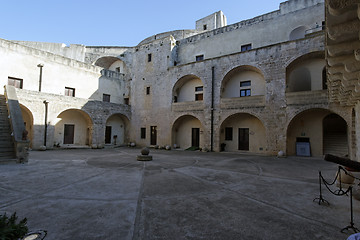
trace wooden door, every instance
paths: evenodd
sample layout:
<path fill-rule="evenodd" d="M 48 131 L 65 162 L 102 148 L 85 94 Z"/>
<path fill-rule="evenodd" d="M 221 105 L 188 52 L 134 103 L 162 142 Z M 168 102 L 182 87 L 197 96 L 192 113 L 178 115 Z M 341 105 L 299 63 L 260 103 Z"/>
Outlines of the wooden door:
<path fill-rule="evenodd" d="M 156 145 L 157 143 L 157 131 L 156 126 L 151 126 L 150 129 L 150 137 L 151 135 L 150 141 L 150 145 Z"/>
<path fill-rule="evenodd" d="M 200 129 L 198 128 L 192 128 L 192 147 L 199 147 L 200 145 Z"/>
<path fill-rule="evenodd" d="M 112 127 L 110 126 L 106 126 L 105 133 L 105 144 L 111 144 L 111 135 Z"/>
<path fill-rule="evenodd" d="M 238 137 L 238 150 L 244 150 L 248 151 L 249 149 L 249 128 L 239 128 Z"/>
<path fill-rule="evenodd" d="M 71 124 L 64 124 L 64 144 L 73 144 L 74 142 L 74 129 L 75 125 Z"/>

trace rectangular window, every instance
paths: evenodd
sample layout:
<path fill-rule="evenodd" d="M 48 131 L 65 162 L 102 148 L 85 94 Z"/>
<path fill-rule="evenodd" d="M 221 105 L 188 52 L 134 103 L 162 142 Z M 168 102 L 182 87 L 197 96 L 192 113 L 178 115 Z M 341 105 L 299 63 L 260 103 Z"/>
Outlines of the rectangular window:
<path fill-rule="evenodd" d="M 124 98 L 124 104 L 129 105 L 129 98 Z"/>
<path fill-rule="evenodd" d="M 150 87 L 146 87 L 146 95 L 150 95 Z"/>
<path fill-rule="evenodd" d="M 148 54 L 148 62 L 151 62 L 152 60 L 152 54 Z"/>
<path fill-rule="evenodd" d="M 240 92 L 240 97 L 252 96 L 251 95 L 251 90 L 249 89 L 241 89 Z"/>
<path fill-rule="evenodd" d="M 241 52 L 251 50 L 252 48 L 252 44 L 245 44 L 247 45 L 242 45 L 241 48 Z"/>
<path fill-rule="evenodd" d="M 203 99 L 203 93 L 198 93 L 200 94 L 195 94 L 195 101 L 202 101 Z"/>
<path fill-rule="evenodd" d="M 141 128 L 141 139 L 145 139 L 146 137 L 146 128 Z"/>
<path fill-rule="evenodd" d="M 8 85 L 13 86 L 16 88 L 18 88 L 22 89 L 23 87 L 23 79 L 16 78 L 10 77 L 8 77 Z"/>
<path fill-rule="evenodd" d="M 203 86 L 197 86 L 199 87 L 195 87 L 195 92 L 203 91 Z"/>
<path fill-rule="evenodd" d="M 230 141 L 234 140 L 233 139 L 233 128 L 231 127 L 226 127 L 225 130 L 225 140 Z"/>
<path fill-rule="evenodd" d="M 196 56 L 196 61 L 200 61 L 204 60 L 204 55 L 200 55 Z"/>
<path fill-rule="evenodd" d="M 203 25 L 203 30 L 207 30 L 207 25 L 205 25 L 207 24 Z"/>
<path fill-rule="evenodd" d="M 103 101 L 106 102 L 110 102 L 110 95 L 108 94 L 103 94 Z"/>
<path fill-rule="evenodd" d="M 251 81 L 244 81 L 240 82 L 240 87 L 244 87 L 251 86 Z"/>
<path fill-rule="evenodd" d="M 120 67 L 117 67 L 116 70 L 116 72 L 120 73 Z"/>
<path fill-rule="evenodd" d="M 75 97 L 75 88 L 65 87 L 65 96 L 70 96 Z"/>

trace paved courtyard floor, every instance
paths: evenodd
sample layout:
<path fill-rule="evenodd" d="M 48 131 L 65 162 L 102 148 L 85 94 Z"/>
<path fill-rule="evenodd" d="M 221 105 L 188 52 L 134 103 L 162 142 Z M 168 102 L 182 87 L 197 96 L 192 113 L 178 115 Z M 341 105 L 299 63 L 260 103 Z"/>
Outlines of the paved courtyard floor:
<path fill-rule="evenodd" d="M 333 240 L 346 239 L 353 231 L 342 233 L 339 231 L 350 224 L 350 199 L 346 196 L 339 197 L 332 195 L 325 189 L 323 195 L 330 205 L 320 205 L 312 200 L 319 195 L 318 170 L 321 170 L 327 181 L 333 181 L 338 165 L 316 158 L 302 158 L 294 157 L 282 158 L 248 155 L 236 153 L 210 153 L 181 151 L 151 150 L 153 161 L 149 162 L 135 161 L 140 149 L 121 148 L 94 150 L 90 149 L 31 151 L 28 164 L 0 164 L 0 213 L 6 212 L 10 214 L 16 211 L 20 218 L 27 217 L 30 230 L 44 229 L 48 232 L 46 239 L 104 239 L 108 240 L 129 239 L 207 239 L 277 239 L 320 239 Z M 360 202 L 354 199 L 354 222 L 356 227 L 360 227 Z"/>

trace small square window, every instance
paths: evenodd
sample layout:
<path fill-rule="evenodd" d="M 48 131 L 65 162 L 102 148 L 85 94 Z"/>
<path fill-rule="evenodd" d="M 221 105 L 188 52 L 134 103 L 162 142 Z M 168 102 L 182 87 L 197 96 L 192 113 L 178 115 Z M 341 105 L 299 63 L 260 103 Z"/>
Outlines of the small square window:
<path fill-rule="evenodd" d="M 195 91 L 198 92 L 203 91 L 203 86 L 197 86 L 199 87 L 195 87 Z"/>
<path fill-rule="evenodd" d="M 204 55 L 200 55 L 196 56 L 196 61 L 200 61 L 204 60 Z"/>
<path fill-rule="evenodd" d="M 247 51 L 252 49 L 252 44 L 245 44 L 247 45 L 242 45 L 241 48 L 242 53 L 243 51 Z"/>
<path fill-rule="evenodd" d="M 110 95 L 108 94 L 103 94 L 103 101 L 106 102 L 110 102 Z"/>
<path fill-rule="evenodd" d="M 146 137 L 146 128 L 141 128 L 141 139 L 145 139 Z"/>
<path fill-rule="evenodd" d="M 151 62 L 152 60 L 152 54 L 148 54 L 148 62 Z"/>
<path fill-rule="evenodd" d="M 233 128 L 231 127 L 226 127 L 225 130 L 225 140 L 230 141 L 234 140 L 233 139 Z"/>
<path fill-rule="evenodd" d="M 75 97 L 75 88 L 65 87 L 65 96 L 70 96 Z"/>
<path fill-rule="evenodd" d="M 120 67 L 117 67 L 116 70 L 116 72 L 120 73 L 120 69 L 121 71 Z"/>
<path fill-rule="evenodd" d="M 251 86 L 251 81 L 244 81 L 240 82 L 240 87 L 244 87 Z"/>
<path fill-rule="evenodd" d="M 23 79 L 16 78 L 10 77 L 8 77 L 8 85 L 13 86 L 16 88 L 18 88 L 22 89 L 23 87 Z"/>
<path fill-rule="evenodd" d="M 249 89 L 243 89 L 241 90 L 240 91 L 240 97 L 252 96 L 251 95 L 251 90 Z"/>
<path fill-rule="evenodd" d="M 195 101 L 202 101 L 203 99 L 203 94 L 201 93 L 197 94 L 195 94 Z"/>
<path fill-rule="evenodd" d="M 150 87 L 146 87 L 146 95 L 149 95 L 150 93 Z"/>

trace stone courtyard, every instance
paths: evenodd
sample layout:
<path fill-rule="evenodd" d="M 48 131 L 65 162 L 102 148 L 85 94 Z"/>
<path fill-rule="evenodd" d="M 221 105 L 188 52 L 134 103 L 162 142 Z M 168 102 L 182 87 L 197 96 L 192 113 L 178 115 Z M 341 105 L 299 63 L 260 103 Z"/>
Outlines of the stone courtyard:
<path fill-rule="evenodd" d="M 234 153 L 210 153 L 181 151 L 151 150 L 153 161 L 145 162 L 135 161 L 141 149 L 124 147 L 111 149 L 86 149 L 31 151 L 28 164 L 4 164 L 0 166 L 0 212 L 15 213 L 21 218 L 27 217 L 30 231 L 41 229 L 49 232 L 45 240 L 58 239 L 228 239 L 346 239 L 353 231 L 341 233 L 341 229 L 350 224 L 350 201 L 348 196 L 337 197 L 324 190 L 324 198 L 330 202 L 330 206 L 320 205 L 313 201 L 319 194 L 318 173 L 320 169 L 327 180 L 332 181 L 338 166 L 319 158 L 306 158 L 294 157 L 282 158 Z M 360 227 L 359 213 L 360 209 L 359 202 L 354 199 L 354 221 L 356 227 Z"/>

